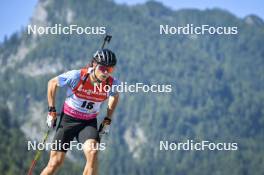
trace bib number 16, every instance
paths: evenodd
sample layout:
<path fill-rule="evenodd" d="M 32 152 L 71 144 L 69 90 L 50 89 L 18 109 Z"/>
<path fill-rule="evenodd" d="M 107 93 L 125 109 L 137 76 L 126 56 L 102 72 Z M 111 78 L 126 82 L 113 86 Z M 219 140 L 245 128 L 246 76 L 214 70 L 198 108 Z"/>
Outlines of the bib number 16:
<path fill-rule="evenodd" d="M 85 108 L 89 110 L 93 109 L 95 103 L 91 102 L 84 101 L 81 106 L 83 108 Z"/>

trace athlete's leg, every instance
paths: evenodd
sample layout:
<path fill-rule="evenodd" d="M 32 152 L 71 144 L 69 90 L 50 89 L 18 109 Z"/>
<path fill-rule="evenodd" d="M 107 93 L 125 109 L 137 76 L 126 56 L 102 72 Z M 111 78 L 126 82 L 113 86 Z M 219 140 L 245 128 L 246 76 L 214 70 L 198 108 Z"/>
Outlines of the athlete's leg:
<path fill-rule="evenodd" d="M 97 159 L 97 155 L 98 149 L 97 151 L 98 146 L 97 145 L 98 143 L 96 139 L 89 139 L 87 140 L 86 140 L 83 146 L 83 150 L 86 158 L 86 164 L 83 173 L 83 175 L 97 175 L 97 170 L 98 164 Z"/>
<path fill-rule="evenodd" d="M 86 125 L 79 133 L 77 139 L 80 143 L 83 143 L 83 149 L 86 159 L 86 164 L 83 173 L 83 175 L 97 175 L 97 156 L 99 136 L 97 128 L 97 119 L 95 118 L 96 119 L 92 119 L 85 122 L 86 124 Z"/>
<path fill-rule="evenodd" d="M 57 169 L 61 166 L 65 158 L 65 156 L 66 152 L 58 151 L 51 151 L 50 156 L 50 158 L 48 164 L 43 170 L 41 173 L 41 175 L 50 175 L 54 174 Z"/>
<path fill-rule="evenodd" d="M 51 149 L 53 149 L 50 154 L 50 159 L 47 166 L 45 168 L 42 172 L 41 175 L 47 175 L 54 174 L 54 173 L 63 162 L 65 158 L 66 153 L 70 143 L 78 133 L 84 126 L 82 124 L 71 117 L 67 115 L 62 114 L 60 118 L 60 120 L 56 130 L 56 133 L 53 139 L 53 143 L 55 143 L 56 147 Z"/>

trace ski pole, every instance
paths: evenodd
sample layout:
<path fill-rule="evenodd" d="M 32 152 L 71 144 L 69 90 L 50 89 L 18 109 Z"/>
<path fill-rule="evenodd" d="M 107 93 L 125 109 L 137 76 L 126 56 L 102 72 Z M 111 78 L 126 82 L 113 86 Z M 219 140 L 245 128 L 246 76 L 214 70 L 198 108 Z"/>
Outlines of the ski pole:
<path fill-rule="evenodd" d="M 40 157 L 42 152 L 41 150 L 38 150 L 33 160 L 32 161 L 31 165 L 27 174 L 28 175 L 32 175 L 33 170 L 36 164 L 36 163 Z M 50 131 L 50 129 L 48 129 L 44 136 L 43 142 L 41 143 L 45 144 L 48 138 Z"/>
<path fill-rule="evenodd" d="M 40 157 L 42 152 L 42 150 L 37 150 L 37 154 L 36 152 L 34 159 L 32 160 L 31 165 L 27 174 L 28 175 L 32 175 L 33 170 L 36 164 L 36 163 Z M 44 146 L 48 138 L 49 134 L 51 130 L 51 128 L 48 128 L 48 129 L 45 134 L 43 140 L 43 144 Z M 58 113 L 55 115 L 60 116 L 61 116 L 61 113 Z M 56 124 L 56 121 L 55 122 Z"/>

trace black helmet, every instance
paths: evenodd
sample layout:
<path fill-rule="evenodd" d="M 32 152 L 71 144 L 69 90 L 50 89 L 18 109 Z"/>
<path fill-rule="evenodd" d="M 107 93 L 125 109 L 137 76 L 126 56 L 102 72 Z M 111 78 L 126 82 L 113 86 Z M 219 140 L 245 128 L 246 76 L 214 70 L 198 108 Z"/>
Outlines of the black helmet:
<path fill-rule="evenodd" d="M 93 60 L 99 64 L 106 66 L 115 66 L 117 61 L 116 58 L 115 54 L 112 51 L 108 49 L 100 49 L 102 50 L 98 50 L 95 54 L 94 53 Z"/>

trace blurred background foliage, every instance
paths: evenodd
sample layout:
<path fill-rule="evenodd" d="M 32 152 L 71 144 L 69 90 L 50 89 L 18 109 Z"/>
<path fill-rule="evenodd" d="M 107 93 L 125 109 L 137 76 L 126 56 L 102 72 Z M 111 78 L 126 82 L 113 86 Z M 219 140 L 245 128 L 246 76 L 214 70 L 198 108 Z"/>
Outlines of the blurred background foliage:
<path fill-rule="evenodd" d="M 196 174 L 211 175 L 259 175 L 264 174 L 264 126 L 264 25 L 262 20 L 256 16 L 252 15 L 242 19 L 238 18 L 227 11 L 219 9 L 201 10 L 182 10 L 174 11 L 157 2 L 152 1 L 141 5 L 132 6 L 118 5 L 109 0 L 51 1 L 39 1 L 36 12 L 44 10 L 47 16 L 41 20 L 34 18 L 42 13 L 33 13 L 32 24 L 51 26 L 58 23 L 64 26 L 75 24 L 82 26 L 106 26 L 107 32 L 112 34 L 113 38 L 109 46 L 116 54 L 118 58 L 118 64 L 115 75 L 120 81 L 131 83 L 140 82 L 147 84 L 172 84 L 172 93 L 122 93 L 120 102 L 111 129 L 111 134 L 107 139 L 107 150 L 100 153 L 100 166 L 101 174 L 145 174 L 169 174 L 192 175 Z M 46 93 L 47 82 L 50 78 L 68 70 L 81 68 L 88 63 L 92 55 L 100 45 L 103 36 L 81 35 L 46 35 L 36 37 L 26 34 L 26 28 L 1 42 L 0 49 L 1 66 L 0 107 L 0 128 L 1 132 L 0 155 L 0 173 L 9 175 L 22 173 L 26 171 L 35 153 L 27 151 L 27 140 L 36 139 L 41 140 L 45 131 Z M 204 140 L 215 142 L 238 142 L 239 151 L 159 151 L 159 140 L 167 140 L 171 142 L 182 142 L 188 139 L 197 141 Z M 179 26 L 189 24 L 198 25 L 208 24 L 214 26 L 238 26 L 239 35 L 159 35 L 159 27 L 162 23 L 174 26 Z M 69 156 L 58 174 L 81 174 L 85 161 L 80 152 L 74 152 L 73 156 Z M 48 152 L 44 152 L 36 168 L 37 175 L 48 161 Z M 59 109 L 65 97 L 65 90 L 59 89 L 57 108 Z M 104 107 L 99 118 L 101 120 L 106 111 Z"/>

